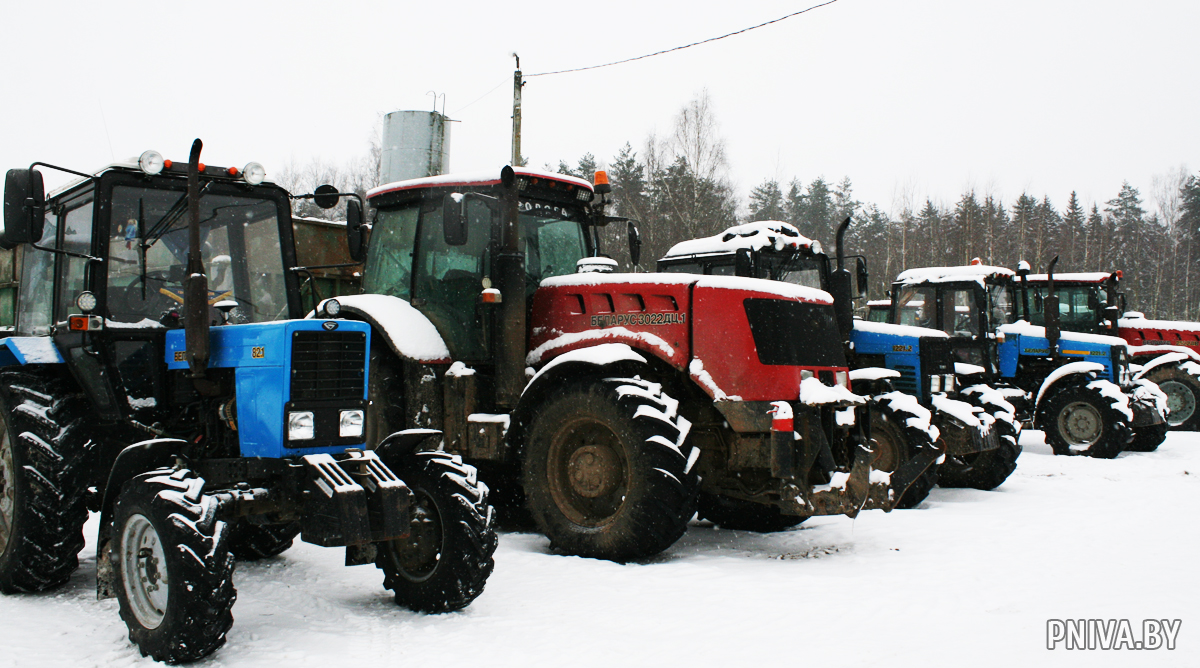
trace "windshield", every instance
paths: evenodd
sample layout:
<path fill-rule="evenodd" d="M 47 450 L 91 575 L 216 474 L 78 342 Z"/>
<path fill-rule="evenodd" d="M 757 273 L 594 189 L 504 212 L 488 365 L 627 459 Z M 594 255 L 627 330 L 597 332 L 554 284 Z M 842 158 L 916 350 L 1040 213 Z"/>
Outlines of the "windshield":
<path fill-rule="evenodd" d="M 527 286 L 531 294 L 545 278 L 575 273 L 578 260 L 588 256 L 583 231 L 584 214 L 581 210 L 545 202 L 522 200 L 520 204 L 520 222 L 525 235 Z"/>
<path fill-rule="evenodd" d="M 802 286 L 824 289 L 823 282 L 824 269 L 822 259 L 815 256 L 795 257 L 783 260 L 768 261 L 765 265 L 770 274 L 763 277 Z M 764 272 L 760 268 L 760 274 Z"/>
<path fill-rule="evenodd" d="M 936 289 L 932 286 L 913 286 L 905 285 L 898 288 L 898 296 L 895 301 L 895 308 L 897 315 L 896 324 L 924 327 L 937 329 L 936 312 Z"/>
<path fill-rule="evenodd" d="M 1011 285 L 993 285 L 988 287 L 990 306 L 989 331 L 995 331 L 996 327 L 1015 322 L 1017 317 L 1016 313 L 1014 291 Z"/>
<path fill-rule="evenodd" d="M 1088 332 L 1095 330 L 1100 320 L 1099 311 L 1101 304 L 1098 296 L 1093 292 L 1097 289 L 1092 286 L 1076 286 L 1062 287 L 1056 286 L 1055 291 L 1059 299 L 1060 326 L 1062 330 Z M 1030 317 L 1032 324 L 1045 326 L 1044 299 L 1049 293 L 1047 285 L 1031 286 Z"/>
<path fill-rule="evenodd" d="M 113 189 L 108 247 L 107 317 L 115 322 L 140 323 L 148 319 L 157 322 L 164 313 L 182 306 L 188 243 L 185 191 L 116 185 Z M 265 322 L 289 317 L 276 201 L 270 199 L 202 192 L 200 203 L 201 256 L 208 277 L 209 305 L 228 299 L 238 303 L 230 314 L 230 322 Z"/>

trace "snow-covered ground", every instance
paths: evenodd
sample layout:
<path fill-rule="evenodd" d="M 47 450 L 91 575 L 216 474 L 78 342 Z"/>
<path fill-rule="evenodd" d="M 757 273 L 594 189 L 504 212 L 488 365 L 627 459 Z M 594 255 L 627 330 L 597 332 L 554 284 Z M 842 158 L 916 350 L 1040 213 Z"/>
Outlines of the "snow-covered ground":
<path fill-rule="evenodd" d="M 916 510 L 814 519 L 789 532 L 771 535 L 725 531 L 696 523 L 673 549 L 648 563 L 624 565 L 548 554 L 546 538 L 529 533 L 502 534 L 494 571 L 483 595 L 464 612 L 428 617 L 398 609 L 381 586 L 382 574 L 371 566 L 343 567 L 343 551 L 300 544 L 273 560 L 239 564 L 235 576 L 239 595 L 228 643 L 199 666 L 466 666 L 865 666 L 1200 666 L 1200 434 L 1171 434 L 1156 453 L 1125 453 L 1114 461 L 1052 456 L 1039 432 L 1026 432 L 1018 470 L 995 492 L 938 489 Z M 96 601 L 94 546 L 89 540 L 79 570 L 67 586 L 50 594 L 0 597 L 0 666 L 152 666 L 129 642 L 114 600 Z M 1048 651 L 1047 619 L 1130 619 L 1140 639 L 1143 618 L 1182 619 L 1175 651 Z"/>

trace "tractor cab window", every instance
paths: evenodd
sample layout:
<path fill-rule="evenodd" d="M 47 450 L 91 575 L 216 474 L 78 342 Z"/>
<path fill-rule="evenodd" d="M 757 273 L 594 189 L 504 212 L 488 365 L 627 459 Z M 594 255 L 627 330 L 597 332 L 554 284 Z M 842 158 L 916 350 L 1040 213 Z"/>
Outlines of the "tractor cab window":
<path fill-rule="evenodd" d="M 1060 287 L 1056 286 L 1055 292 L 1059 299 L 1060 328 L 1064 330 L 1071 331 L 1090 332 L 1095 330 L 1100 320 L 1099 309 L 1101 305 L 1091 286 L 1080 286 Z M 1031 324 L 1045 326 L 1045 298 L 1048 294 L 1048 286 L 1042 285 L 1032 288 L 1031 309 Z"/>
<path fill-rule="evenodd" d="M 542 280 L 550 277 L 576 273 L 578 260 L 588 256 L 582 225 L 584 218 L 582 212 L 568 207 L 523 199 L 520 203 L 520 219 L 525 238 L 527 293 L 532 295 Z"/>
<path fill-rule="evenodd" d="M 659 267 L 659 271 L 665 273 L 679 273 L 700 274 L 704 274 L 704 268 L 699 262 L 687 262 L 681 263 L 664 264 Z"/>
<path fill-rule="evenodd" d="M 173 310 L 181 314 L 189 242 L 186 192 L 182 190 L 118 185 L 113 188 L 108 241 L 108 278 L 106 294 L 106 317 L 115 322 L 148 326 L 160 321 L 164 314 Z M 208 279 L 208 304 L 231 299 L 238 303 L 230 315 L 230 322 L 263 322 L 289 318 L 280 241 L 278 210 L 275 200 L 202 192 L 200 203 L 200 229 L 201 257 Z M 219 322 L 219 314 L 214 310 L 212 320 Z"/>
<path fill-rule="evenodd" d="M 412 303 L 430 319 L 444 339 L 454 359 L 480 360 L 486 355 L 478 310 L 479 296 L 483 288 L 482 279 L 490 275 L 490 255 L 488 251 L 495 219 L 492 212 L 483 201 L 468 199 L 465 207 L 469 232 L 466 244 L 455 246 L 445 243 L 441 199 L 427 200 L 421 208 L 412 281 Z M 402 249 L 391 249 L 398 254 L 394 262 L 402 262 L 406 252 Z"/>
<path fill-rule="evenodd" d="M 979 323 L 979 309 L 977 304 L 975 290 L 971 288 L 945 289 L 942 295 L 942 329 L 951 336 L 968 337 L 978 336 L 980 332 Z"/>
<path fill-rule="evenodd" d="M 822 278 L 825 273 L 821 260 L 817 257 L 796 257 L 775 264 L 771 269 L 771 279 L 798 285 L 820 289 L 825 289 Z"/>
<path fill-rule="evenodd" d="M 936 288 L 932 286 L 902 286 L 898 291 L 898 296 L 895 301 L 895 308 L 897 315 L 896 324 L 938 329 L 936 314 Z"/>
<path fill-rule="evenodd" d="M 23 251 L 23 258 L 21 274 L 21 297 L 18 301 L 17 332 L 26 335 L 41 336 L 48 335 L 51 324 L 51 318 L 53 295 L 53 274 L 56 254 L 27 247 Z M 58 216 L 51 210 L 47 210 L 43 235 L 40 245 L 47 246 L 56 246 L 58 223 Z"/>
<path fill-rule="evenodd" d="M 78 254 L 92 255 L 93 199 L 90 194 L 66 204 L 60 217 L 62 222 L 61 243 L 59 247 L 66 251 Z M 73 305 L 78 294 L 90 287 L 86 282 L 88 261 L 82 258 L 65 255 L 60 258 L 57 304 L 55 315 L 57 323 L 66 321 L 68 314 L 79 310 Z"/>
<path fill-rule="evenodd" d="M 418 201 L 397 208 L 379 209 L 372 230 L 371 241 L 364 271 L 363 293 L 388 295 L 407 300 L 411 300 L 413 258 L 417 226 L 421 207 Z"/>
<path fill-rule="evenodd" d="M 989 331 L 994 332 L 996 328 L 1002 325 L 1014 323 L 1017 318 L 1015 297 L 1013 288 L 1009 285 L 992 285 L 987 289 L 990 303 L 988 323 Z"/>

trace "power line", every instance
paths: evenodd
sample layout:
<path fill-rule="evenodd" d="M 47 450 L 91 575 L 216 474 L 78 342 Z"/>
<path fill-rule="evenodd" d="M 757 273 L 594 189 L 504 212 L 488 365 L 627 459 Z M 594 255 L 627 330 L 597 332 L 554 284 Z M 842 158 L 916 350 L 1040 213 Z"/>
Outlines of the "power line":
<path fill-rule="evenodd" d="M 839 0 L 827 0 L 829 1 L 787 15 L 773 20 L 716 37 L 640 56 L 598 65 L 525 75 L 528 78 L 583 71 L 612 66 L 648 58 L 712 42 L 748 32 L 752 30 L 776 23 L 787 19 L 834 3 Z"/>

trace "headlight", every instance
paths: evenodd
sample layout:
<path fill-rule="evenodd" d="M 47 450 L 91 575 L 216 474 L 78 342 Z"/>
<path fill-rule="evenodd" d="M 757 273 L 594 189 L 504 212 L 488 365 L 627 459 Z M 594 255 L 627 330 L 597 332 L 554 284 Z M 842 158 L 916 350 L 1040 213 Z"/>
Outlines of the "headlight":
<path fill-rule="evenodd" d="M 265 168 L 260 164 L 256 162 L 251 162 L 246 164 L 242 171 L 242 176 L 245 181 L 252 185 L 257 185 L 261 183 L 265 180 Z"/>
<path fill-rule="evenodd" d="M 850 388 L 849 376 L 847 371 L 837 371 L 835 374 L 835 380 L 836 384 L 841 386 L 847 389 L 851 389 Z"/>
<path fill-rule="evenodd" d="M 337 299 L 331 298 L 323 301 L 322 309 L 325 315 L 329 317 L 335 317 L 340 313 L 341 307 L 340 303 Z"/>
<path fill-rule="evenodd" d="M 90 313 L 97 307 L 97 300 L 93 293 L 89 291 L 84 291 L 77 296 L 76 305 L 83 313 Z"/>
<path fill-rule="evenodd" d="M 364 413 L 362 410 L 344 410 L 340 412 L 339 429 L 339 436 L 344 438 L 355 437 L 360 437 L 363 435 Z"/>
<path fill-rule="evenodd" d="M 936 393 L 941 392 L 942 378 L 940 375 L 930 375 L 930 393 Z"/>
<path fill-rule="evenodd" d="M 289 412 L 287 430 L 289 441 L 310 440 L 315 437 L 314 414 L 310 411 L 301 411 L 297 412 Z"/>
<path fill-rule="evenodd" d="M 943 383 L 944 391 L 949 392 L 953 392 L 955 389 L 955 376 L 951 374 L 947 374 Z"/>
<path fill-rule="evenodd" d="M 139 158 L 138 164 L 140 169 L 145 173 L 149 175 L 157 175 L 163 170 L 165 163 L 163 156 L 159 153 L 152 150 L 147 150 Z"/>
<path fill-rule="evenodd" d="M 817 255 L 822 253 L 823 249 L 821 243 L 817 240 L 813 240 L 810 246 L 810 250 L 812 254 Z"/>

